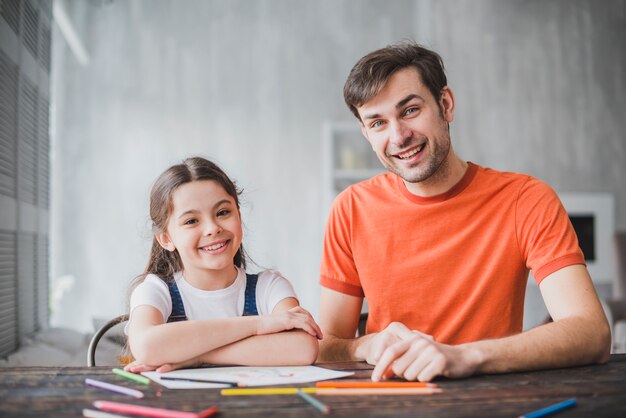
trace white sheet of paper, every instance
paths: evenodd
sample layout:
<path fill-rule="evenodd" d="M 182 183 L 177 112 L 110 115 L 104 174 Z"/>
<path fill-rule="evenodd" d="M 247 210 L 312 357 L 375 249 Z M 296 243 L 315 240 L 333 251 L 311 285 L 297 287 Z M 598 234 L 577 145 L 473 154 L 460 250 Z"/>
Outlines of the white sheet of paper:
<path fill-rule="evenodd" d="M 353 375 L 354 372 L 337 371 L 313 366 L 284 366 L 256 367 L 238 366 L 236 367 L 218 367 L 178 370 L 162 374 L 154 372 L 145 372 L 141 374 L 170 389 L 219 388 L 229 387 L 227 385 L 214 383 L 168 380 L 161 379 L 162 376 L 167 376 L 180 378 L 197 379 L 210 381 L 212 380 L 230 382 L 244 386 L 258 386 L 305 383 L 339 378 Z"/>
<path fill-rule="evenodd" d="M 155 372 L 142 372 L 141 374 L 158 383 L 170 389 L 196 389 L 219 388 L 227 388 L 232 386 L 224 384 L 209 383 L 199 382 L 181 381 L 175 380 L 165 380 L 160 378 L 163 374 Z"/>

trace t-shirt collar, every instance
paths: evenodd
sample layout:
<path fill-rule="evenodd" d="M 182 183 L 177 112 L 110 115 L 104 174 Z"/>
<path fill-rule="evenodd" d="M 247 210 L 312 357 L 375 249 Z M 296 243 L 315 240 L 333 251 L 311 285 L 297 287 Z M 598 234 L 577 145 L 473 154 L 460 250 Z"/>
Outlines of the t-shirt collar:
<path fill-rule="evenodd" d="M 438 195 L 425 197 L 414 195 L 409 191 L 401 177 L 396 175 L 397 186 L 401 193 L 409 200 L 415 203 L 424 205 L 443 202 L 457 195 L 467 188 L 478 171 L 478 166 L 468 161 L 468 167 L 462 178 L 451 188 L 447 191 Z"/>

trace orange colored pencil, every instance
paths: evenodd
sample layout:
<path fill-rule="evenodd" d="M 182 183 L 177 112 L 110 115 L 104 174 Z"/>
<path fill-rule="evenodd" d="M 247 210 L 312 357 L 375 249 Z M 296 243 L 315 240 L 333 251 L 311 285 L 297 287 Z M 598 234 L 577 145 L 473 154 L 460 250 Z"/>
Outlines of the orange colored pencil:
<path fill-rule="evenodd" d="M 437 384 L 425 382 L 413 382 L 391 381 L 374 382 L 370 381 L 322 381 L 316 383 L 316 388 L 436 388 Z"/>
<path fill-rule="evenodd" d="M 316 389 L 316 394 L 321 396 L 328 395 L 338 396 L 345 395 L 427 395 L 437 393 L 441 393 L 443 389 L 437 388 L 418 388 L 412 387 L 414 388 L 320 388 Z"/>

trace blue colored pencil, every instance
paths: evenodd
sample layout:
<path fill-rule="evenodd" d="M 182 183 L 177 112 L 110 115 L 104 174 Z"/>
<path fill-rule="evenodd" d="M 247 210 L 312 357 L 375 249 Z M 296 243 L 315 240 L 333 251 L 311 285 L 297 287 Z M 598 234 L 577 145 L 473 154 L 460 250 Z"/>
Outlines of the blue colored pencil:
<path fill-rule="evenodd" d="M 575 398 L 571 398 L 562 402 L 540 409 L 523 415 L 518 418 L 537 418 L 545 416 L 562 410 L 573 406 L 577 403 Z"/>
<path fill-rule="evenodd" d="M 330 408 L 326 405 L 307 393 L 301 390 L 303 389 L 298 389 L 297 394 L 303 399 L 323 414 L 329 414 L 330 412 Z"/>

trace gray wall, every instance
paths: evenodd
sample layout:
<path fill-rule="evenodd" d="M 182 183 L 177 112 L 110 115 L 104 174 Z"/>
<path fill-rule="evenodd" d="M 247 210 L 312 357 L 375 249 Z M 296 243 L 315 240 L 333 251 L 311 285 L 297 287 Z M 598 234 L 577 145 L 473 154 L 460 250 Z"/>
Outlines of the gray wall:
<path fill-rule="evenodd" d="M 463 158 L 497 168 L 527 172 L 551 183 L 559 191 L 603 191 L 617 194 L 618 228 L 626 229 L 626 192 L 619 180 L 626 178 L 624 81 L 626 54 L 621 42 L 626 35 L 625 1 L 408 1 L 341 1 L 269 0 L 141 1 L 63 1 L 92 59 L 87 67 L 79 65 L 56 30 L 53 54 L 53 174 L 51 212 L 52 324 L 89 330 L 92 317 L 110 317 L 123 311 L 126 286 L 144 267 L 150 242 L 147 218 L 149 186 L 163 169 L 185 157 L 200 154 L 216 160 L 245 188 L 243 215 L 246 228 L 244 240 L 253 259 L 263 267 L 275 267 L 293 282 L 304 306 L 317 314 L 319 294 L 318 269 L 326 210 L 321 127 L 326 120 L 353 120 L 342 101 L 341 89 L 349 69 L 362 54 L 402 38 L 414 38 L 442 52 L 457 99 L 457 118 L 452 128 L 455 145 Z"/>

